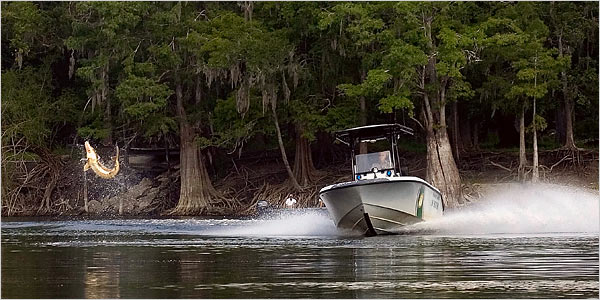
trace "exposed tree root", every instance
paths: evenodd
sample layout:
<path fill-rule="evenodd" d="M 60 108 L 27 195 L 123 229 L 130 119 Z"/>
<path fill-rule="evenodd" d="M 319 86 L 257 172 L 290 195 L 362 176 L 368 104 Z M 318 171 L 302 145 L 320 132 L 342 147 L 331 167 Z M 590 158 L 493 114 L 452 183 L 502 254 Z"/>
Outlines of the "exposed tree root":
<path fill-rule="evenodd" d="M 464 200 L 463 205 L 476 201 L 482 197 L 482 192 L 481 185 L 479 184 L 469 184 L 463 183 L 461 187 L 462 191 L 463 198 Z"/>
<path fill-rule="evenodd" d="M 577 168 L 581 167 L 584 163 L 583 157 L 588 153 L 583 149 L 578 148 L 574 146 L 566 146 L 550 152 L 555 153 L 555 157 L 557 158 L 562 156 L 563 158 L 553 166 L 555 166 L 563 162 L 570 162 L 571 167 Z"/>
<path fill-rule="evenodd" d="M 234 214 L 241 208 L 241 203 L 236 199 L 215 191 L 216 192 L 206 193 L 202 196 L 203 200 L 202 202 L 207 204 L 203 206 L 195 206 L 189 205 L 183 206 L 179 205 L 174 208 L 164 212 L 165 215 L 229 215 Z"/>
<path fill-rule="evenodd" d="M 489 161 L 491 165 L 498 167 L 509 172 L 513 172 L 514 171 L 510 168 L 504 166 L 498 163 L 496 163 L 490 160 L 491 161 Z"/>
<path fill-rule="evenodd" d="M 299 192 L 295 189 L 293 184 L 288 180 L 278 184 L 272 184 L 265 182 L 257 189 L 247 207 L 239 213 L 246 215 L 254 213 L 256 208 L 256 203 L 261 200 L 267 201 L 272 206 L 278 208 L 286 208 L 286 199 L 290 197 L 294 198 L 297 202 L 293 208 L 300 208 L 317 207 L 321 206 L 318 196 L 318 192 L 326 185 L 347 181 L 349 176 L 347 174 L 337 175 L 331 175 L 336 173 L 316 170 L 314 183 L 304 186 Z"/>
<path fill-rule="evenodd" d="M 12 161 L 3 161 L 3 164 L 9 164 L 14 168 L 11 173 L 16 174 L 11 180 L 15 187 L 6 190 L 7 194 L 3 194 L 2 201 L 3 210 L 7 211 L 2 213 L 9 216 L 16 214 L 25 214 L 33 212 L 38 215 L 42 215 L 56 212 L 51 203 L 52 196 L 57 186 L 58 180 L 60 176 L 60 170 L 64 164 L 59 158 L 44 150 L 37 149 L 42 160 L 38 162 Z M 35 199 L 42 199 L 36 211 L 33 207 L 24 204 L 30 202 Z M 28 164 L 34 164 L 33 168 L 29 168 Z"/>
<path fill-rule="evenodd" d="M 570 145 L 565 145 L 560 148 L 554 151 L 570 151 L 574 152 L 581 151 L 585 151 L 585 149 L 579 148 L 575 145 L 574 144 Z"/>
<path fill-rule="evenodd" d="M 183 206 L 179 205 L 172 206 L 173 204 L 177 204 L 178 200 L 171 204 L 171 201 L 157 203 L 154 209 L 161 212 L 161 215 L 180 216 L 203 215 L 228 215 L 235 214 L 242 206 L 241 202 L 238 199 L 237 194 L 233 194 L 231 186 L 216 186 L 218 187 L 209 189 L 200 195 L 207 201 L 202 201 L 201 203 L 208 203 L 208 205 L 202 207 L 190 205 Z M 172 180 L 170 184 L 174 190 L 179 188 L 178 184 L 180 180 L 179 175 L 180 171 L 179 170 L 167 175 L 167 178 L 176 178 L 178 179 Z M 222 182 L 229 182 L 226 177 Z M 190 201 L 190 203 L 199 203 L 197 201 Z M 171 198 L 170 193 L 167 197 Z"/>
<path fill-rule="evenodd" d="M 327 185 L 351 180 L 349 164 L 339 163 L 319 170 L 311 176 L 313 183 L 304 186 L 300 192 L 294 190 L 287 180 L 287 172 L 271 158 L 262 158 L 243 164 L 239 163 L 231 169 L 226 177 L 215 181 L 213 194 L 208 207 L 200 209 L 174 210 L 179 199 L 180 181 L 178 167 L 173 167 L 169 173 L 164 173 L 155 178 L 154 188 L 168 178 L 170 188 L 162 187 L 160 193 L 147 208 L 138 214 L 201 215 L 249 215 L 255 213 L 257 200 L 265 200 L 275 207 L 285 207 L 285 200 L 292 194 L 297 201 L 295 207 L 299 208 L 319 206 L 318 191 Z M 3 156 L 2 216 L 48 214 L 81 214 L 83 203 L 81 165 L 74 160 L 61 167 L 59 177 L 52 190 L 50 187 L 52 171 L 46 162 L 7 160 Z M 461 174 L 470 179 L 461 186 L 466 202 L 472 202 L 479 198 L 477 183 L 516 181 L 518 153 L 482 152 L 463 156 Z M 570 183 L 597 189 L 598 159 L 598 152 L 593 150 L 579 151 L 579 165 L 573 163 L 573 157 L 564 152 L 553 150 L 540 152 L 541 156 L 540 176 L 545 181 L 557 181 Z M 118 182 L 95 182 L 91 179 L 90 199 L 99 201 L 105 197 L 112 197 L 120 193 Z M 407 167 L 409 175 L 423 176 L 424 160 L 422 156 L 406 153 L 403 168 Z M 131 170 L 124 173 L 119 180 L 130 187 L 145 176 Z M 531 167 L 525 167 L 526 174 L 531 175 Z M 5 176 L 7 168 L 12 176 Z"/>
<path fill-rule="evenodd" d="M 318 202 L 316 195 L 318 192 L 318 187 L 313 185 L 303 187 L 301 191 L 297 191 L 291 182 L 285 181 L 284 183 L 273 185 L 266 184 L 267 186 L 254 196 L 252 202 L 255 203 L 260 200 L 265 200 L 275 207 L 285 207 L 286 200 L 291 197 L 297 200 L 295 207 L 306 207 L 315 206 Z"/>

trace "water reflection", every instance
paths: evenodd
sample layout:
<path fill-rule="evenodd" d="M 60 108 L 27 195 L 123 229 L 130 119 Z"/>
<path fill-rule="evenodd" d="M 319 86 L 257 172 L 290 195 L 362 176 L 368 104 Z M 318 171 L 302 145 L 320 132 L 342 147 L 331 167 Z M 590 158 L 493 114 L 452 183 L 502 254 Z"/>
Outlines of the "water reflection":
<path fill-rule="evenodd" d="M 429 237 L 388 237 L 381 247 L 370 249 L 355 249 L 355 282 L 352 286 L 359 289 L 358 298 L 385 297 L 437 298 L 454 297 L 471 297 L 465 295 L 478 295 L 492 298 L 515 297 L 578 297 L 583 295 L 592 296 L 598 295 L 598 239 L 574 237 L 484 238 L 471 237 L 467 238 Z"/>
<path fill-rule="evenodd" d="M 84 292 L 85 298 L 90 299 L 115 298 L 120 298 L 120 282 L 121 252 L 118 250 L 114 251 L 102 251 L 89 253 L 87 250 L 85 254 L 86 258 L 84 262 Z"/>
<path fill-rule="evenodd" d="M 102 230 L 93 230 L 94 225 L 84 222 L 84 226 L 70 223 L 58 226 L 39 226 L 37 222 L 29 226 L 2 226 L 2 298 L 533 298 L 598 298 L 598 236 L 591 234 L 560 234 L 511 236 L 501 235 L 458 236 L 408 235 L 366 238 L 330 236 L 309 237 L 295 236 L 243 237 L 187 234 L 189 228 L 168 233 L 139 231 L 145 226 L 120 224 L 117 232 L 112 225 L 103 224 Z"/>

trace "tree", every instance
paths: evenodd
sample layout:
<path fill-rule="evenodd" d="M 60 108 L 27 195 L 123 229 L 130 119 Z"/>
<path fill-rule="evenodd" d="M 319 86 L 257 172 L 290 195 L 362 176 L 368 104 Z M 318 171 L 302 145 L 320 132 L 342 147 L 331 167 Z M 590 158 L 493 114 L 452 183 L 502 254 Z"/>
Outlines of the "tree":
<path fill-rule="evenodd" d="M 517 79 L 515 70 L 510 67 L 519 57 L 520 50 L 523 46 L 523 41 L 527 39 L 526 33 L 519 27 L 516 19 L 519 15 L 512 6 L 502 9 L 507 16 L 500 14 L 487 20 L 483 26 L 487 36 L 481 56 L 482 60 L 481 67 L 485 79 L 478 90 L 481 99 L 490 104 L 493 112 L 500 110 L 515 115 L 518 121 L 519 141 L 519 154 L 518 177 L 521 181 L 525 180 L 525 172 L 527 164 L 525 137 L 525 113 L 530 104 L 523 97 L 510 94 L 511 88 Z"/>
<path fill-rule="evenodd" d="M 342 3 L 326 9 L 320 15 L 319 28 L 329 36 L 331 47 L 339 53 L 343 58 L 352 61 L 356 69 L 353 73 L 358 75 L 352 80 L 355 82 L 364 82 L 370 69 L 375 68 L 380 61 L 381 41 L 380 37 L 385 25 L 381 17 L 381 4 L 369 3 Z M 367 99 L 365 95 L 358 93 L 353 95 L 359 100 L 360 109 L 359 120 L 359 125 L 367 125 Z M 359 153 L 366 153 L 367 149 L 367 143 L 361 143 L 359 146 Z M 346 86 L 339 86 L 343 91 Z"/>
<path fill-rule="evenodd" d="M 206 14 L 217 12 L 211 4 L 197 3 L 162 3 L 153 7 L 150 15 L 143 21 L 147 32 L 138 43 L 139 49 L 148 49 L 139 53 L 133 53 L 124 60 L 125 76 L 117 90 L 119 98 L 123 101 L 125 111 L 132 118 L 142 124 L 142 128 L 150 135 L 159 134 L 163 135 L 176 128 L 179 135 L 180 157 L 180 195 L 177 205 L 170 213 L 185 215 L 203 213 L 221 212 L 235 205 L 215 190 L 207 171 L 206 160 L 199 140 L 210 135 L 210 126 L 205 121 L 212 108 L 213 103 L 208 101 L 209 90 L 205 88 L 208 81 L 204 67 L 205 59 L 199 50 L 202 46 L 208 29 Z"/>
<path fill-rule="evenodd" d="M 519 176 L 523 180 L 527 163 L 526 142 L 531 132 L 536 166 L 538 134 L 547 123 L 556 126 L 563 150 L 579 154 L 574 144 L 595 139 L 598 131 L 598 7 L 593 3 L 467 3 L 325 2 L 303 3 L 203 2 L 120 3 L 2 2 L 2 138 L 2 146 L 15 152 L 3 156 L 3 192 L 12 189 L 11 193 L 42 200 L 47 210 L 59 170 L 55 151 L 71 146 L 77 135 L 115 143 L 143 140 L 150 144 L 178 140 L 180 147 L 180 199 L 172 214 L 222 213 L 238 203 L 212 186 L 222 173 L 208 170 L 224 170 L 222 161 L 235 150 L 239 156 L 247 143 L 259 144 L 259 150 L 278 146 L 288 180 L 276 188 L 281 194 L 303 191 L 299 198 L 311 194 L 319 183 L 310 145 L 316 140 L 322 155 L 327 148 L 331 154 L 322 163 L 338 156 L 329 132 L 355 126 L 396 120 L 396 113 L 406 114 L 408 122 L 423 129 L 427 146 L 427 179 L 441 189 L 448 208 L 460 204 L 460 178 L 456 164 L 460 147 L 466 113 L 475 119 L 473 141 L 477 145 L 478 131 L 509 133 L 504 142 L 516 143 L 519 130 L 520 157 Z M 18 189 L 22 182 L 5 162 L 27 156 L 40 160 L 39 168 L 51 169 L 38 179 L 46 187 L 30 194 Z M 513 116 L 516 120 L 515 131 L 504 123 Z M 296 153 L 288 158 L 294 143 Z"/>
<path fill-rule="evenodd" d="M 441 190 L 447 207 L 454 207 L 460 203 L 460 176 L 452 152 L 448 136 L 445 109 L 448 102 L 459 97 L 471 95 L 470 87 L 461 71 L 467 64 L 476 60 L 478 49 L 483 39 L 483 32 L 479 31 L 476 24 L 461 23 L 461 11 L 472 4 L 448 3 L 429 3 L 425 4 L 399 3 L 395 5 L 394 35 L 395 39 L 384 60 L 390 68 L 395 66 L 394 71 L 398 86 L 402 87 L 394 101 L 402 106 L 406 101 L 402 95 L 416 96 L 420 98 L 421 117 L 426 131 L 427 155 L 427 179 Z"/>
<path fill-rule="evenodd" d="M 103 140 L 106 145 L 113 144 L 113 94 L 114 86 L 111 86 L 111 72 L 116 78 L 119 72 L 112 69 L 121 67 L 120 62 L 137 50 L 135 45 L 139 45 L 138 38 L 132 33 L 147 14 L 148 4 L 140 2 L 127 3 L 123 2 L 80 2 L 68 4 L 72 6 L 69 10 L 73 33 L 66 39 L 65 44 L 71 52 L 71 68 L 79 62 L 75 72 L 80 77 L 91 84 L 88 94 L 91 105 L 91 113 L 94 114 L 96 107 L 101 107 L 104 111 L 101 116 L 96 115 L 102 122 L 95 122 L 102 127 L 90 126 L 85 132 Z"/>
<path fill-rule="evenodd" d="M 71 89 L 56 89 L 53 77 L 53 65 L 60 61 L 62 52 L 61 33 L 63 22 L 51 17 L 56 12 L 61 13 L 61 6 L 51 5 L 41 8 L 42 4 L 25 2 L 2 3 L 3 37 L 3 45 L 7 44 L 15 55 L 15 61 L 11 65 L 2 63 L 2 137 L 3 157 L 2 166 L 3 176 L 2 185 L 4 191 L 8 191 L 8 185 L 17 181 L 16 176 L 3 177 L 10 174 L 8 161 L 20 161 L 32 153 L 43 163 L 37 169 L 35 178 L 30 178 L 33 174 L 26 170 L 24 186 L 38 180 L 45 186 L 39 211 L 51 211 L 50 201 L 58 180 L 62 163 L 52 151 L 59 144 L 58 132 L 68 124 L 74 124 L 80 100 Z"/>
<path fill-rule="evenodd" d="M 293 46 L 285 38 L 282 31 L 268 31 L 262 24 L 255 20 L 251 21 L 231 13 L 225 13 L 211 21 L 213 28 L 212 35 L 206 41 L 201 50 L 208 54 L 208 59 L 206 67 L 219 78 L 229 78 L 232 87 L 236 88 L 236 108 L 243 118 L 248 109 L 255 90 L 259 93 L 264 114 L 269 109 L 274 123 L 278 142 L 283 162 L 291 183 L 294 188 L 298 190 L 302 189 L 295 177 L 286 155 L 277 110 L 279 95 L 283 94 L 284 105 L 290 100 L 291 92 L 287 78 L 293 78 L 293 89 L 297 84 L 298 61 L 294 56 Z"/>
<path fill-rule="evenodd" d="M 537 131 L 545 128 L 546 121 L 538 112 L 538 102 L 547 92 L 553 83 L 552 72 L 564 60 L 555 60 L 552 56 L 552 50 L 544 47 L 544 42 L 548 34 L 548 29 L 541 20 L 539 12 L 542 7 L 532 3 L 519 3 L 515 5 L 500 6 L 498 12 L 484 24 L 488 35 L 482 57 L 487 79 L 482 85 L 480 93 L 491 100 L 492 107 L 517 116 L 519 126 L 519 156 L 518 179 L 524 182 L 527 163 L 525 137 L 526 131 L 531 131 L 533 138 L 533 175 L 536 181 L 539 176 L 538 167 L 537 138 Z M 531 125 L 526 129 L 525 122 L 525 113 L 531 107 L 534 111 Z"/>
<path fill-rule="evenodd" d="M 532 98 L 532 108 L 533 106 L 531 129 L 533 136 L 533 159 L 532 182 L 537 182 L 539 179 L 539 170 L 537 136 L 537 131 L 545 129 L 546 124 L 545 120 L 542 116 L 537 114 L 537 100 L 545 96 L 549 90 L 549 86 L 556 77 L 561 61 L 553 57 L 554 53 L 553 49 L 546 49 L 542 44 L 548 33 L 548 29 L 539 18 L 529 21 L 523 41 L 520 45 L 518 52 L 519 58 L 511 64 L 516 72 L 517 81 L 511 88 L 508 97 L 516 97 L 523 96 Z"/>
<path fill-rule="evenodd" d="M 585 40 L 591 35 L 590 33 L 597 30 L 598 26 L 597 19 L 589 18 L 588 14 L 593 10 L 597 10 L 597 6 L 586 3 L 564 2 L 552 2 L 547 8 L 548 13 L 546 17 L 551 34 L 552 45 L 558 48 L 558 58 L 564 61 L 563 66 L 560 71 L 560 76 L 561 90 L 563 98 L 564 112 L 564 132 L 563 149 L 573 151 L 578 150 L 574 140 L 573 127 L 573 111 L 575 103 L 575 98 L 579 95 L 578 91 L 581 87 L 578 84 L 582 78 L 581 74 L 576 74 L 578 65 L 572 62 L 574 55 L 578 56 L 577 48 L 583 48 Z M 578 60 L 582 59 L 583 57 L 574 57 Z"/>
<path fill-rule="evenodd" d="M 282 76 L 282 82 L 290 88 L 289 102 L 286 106 L 289 117 L 294 124 L 295 146 L 293 173 L 299 185 L 304 188 L 315 182 L 317 175 L 312 156 L 311 144 L 316 138 L 317 132 L 327 129 L 326 111 L 335 97 L 335 80 L 331 80 L 337 75 L 333 65 L 321 65 L 332 50 L 326 37 L 319 37 L 320 30 L 318 24 L 322 7 L 328 7 L 332 5 L 320 3 L 285 2 L 276 4 L 270 3 L 262 3 L 256 7 L 256 14 L 270 30 L 279 30 L 284 32 L 286 38 L 294 48 L 294 61 L 288 66 L 293 68 L 293 72 L 289 72 L 291 76 Z M 329 76 L 325 74 L 336 74 Z"/>

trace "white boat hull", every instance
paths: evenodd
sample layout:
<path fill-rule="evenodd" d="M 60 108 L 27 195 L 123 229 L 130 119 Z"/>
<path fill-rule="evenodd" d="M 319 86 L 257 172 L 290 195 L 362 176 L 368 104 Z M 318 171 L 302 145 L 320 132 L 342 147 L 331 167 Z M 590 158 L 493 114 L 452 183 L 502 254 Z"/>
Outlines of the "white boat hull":
<path fill-rule="evenodd" d="M 322 189 L 318 195 L 325 204 L 331 218 L 337 227 L 359 232 L 366 235 L 389 234 L 397 232 L 401 227 L 423 221 L 430 220 L 441 217 L 443 213 L 443 206 L 440 191 L 425 181 L 417 177 L 404 176 L 400 177 L 381 178 L 341 183 L 328 186 Z"/>

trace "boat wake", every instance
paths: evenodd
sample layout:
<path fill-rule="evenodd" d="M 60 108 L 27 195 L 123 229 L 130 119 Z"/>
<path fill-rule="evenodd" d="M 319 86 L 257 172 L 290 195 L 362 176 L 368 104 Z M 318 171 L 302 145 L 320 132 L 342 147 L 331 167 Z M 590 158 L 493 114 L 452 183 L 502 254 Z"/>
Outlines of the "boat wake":
<path fill-rule="evenodd" d="M 491 193 L 481 201 L 455 211 L 447 211 L 442 218 L 409 226 L 403 229 L 403 233 L 414 233 L 421 232 L 441 234 L 501 234 L 566 233 L 572 232 L 585 233 L 599 233 L 599 202 L 600 198 L 597 192 L 575 188 L 549 184 L 511 184 L 501 190 Z"/>
<path fill-rule="evenodd" d="M 38 239 L 37 246 L 68 247 L 123 246 L 150 246 L 189 247 L 194 246 L 203 247 L 216 244 L 226 247 L 236 247 L 242 244 L 247 245 L 279 245 L 281 240 L 286 240 L 290 243 L 305 242 L 316 240 L 335 241 L 338 237 L 347 236 L 336 229 L 326 213 L 300 210 L 287 211 L 281 210 L 267 216 L 258 217 L 253 219 L 211 219 L 201 218 L 159 219 L 113 219 L 85 220 L 5 222 L 2 225 L 3 242 L 17 242 L 23 236 Z"/>
<path fill-rule="evenodd" d="M 342 233 L 336 228 L 325 211 L 305 209 L 307 210 L 297 209 L 299 210 L 282 210 L 273 212 L 255 219 L 245 220 L 240 220 L 233 226 L 224 226 L 212 228 L 203 232 L 202 235 L 233 236 L 277 237 L 288 236 L 292 237 L 297 236 L 338 236 Z"/>
<path fill-rule="evenodd" d="M 568 233 L 586 233 L 597 234 L 599 230 L 599 210 L 600 196 L 592 191 L 549 184 L 530 185 L 512 184 L 495 193 L 491 193 L 484 199 L 458 210 L 447 211 L 442 218 L 404 227 L 395 232 L 401 234 L 432 235 L 541 234 Z M 169 219 L 118 219 L 12 222 L 2 222 L 2 235 L 23 234 L 61 236 L 82 236 L 101 239 L 133 234 L 170 235 L 188 235 L 202 237 L 251 237 L 255 238 L 270 237 L 292 238 L 297 237 L 349 237 L 357 234 L 337 229 L 324 209 L 298 209 L 292 210 L 282 209 L 251 219 L 217 219 L 195 218 Z"/>

